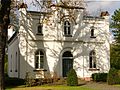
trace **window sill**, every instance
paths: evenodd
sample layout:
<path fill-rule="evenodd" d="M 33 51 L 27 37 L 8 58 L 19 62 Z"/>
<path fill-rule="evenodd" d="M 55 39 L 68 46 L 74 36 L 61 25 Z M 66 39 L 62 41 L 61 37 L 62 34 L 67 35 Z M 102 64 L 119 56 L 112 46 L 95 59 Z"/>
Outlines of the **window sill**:
<path fill-rule="evenodd" d="M 101 69 L 94 68 L 90 68 L 89 71 L 99 71 Z"/>
<path fill-rule="evenodd" d="M 97 38 L 94 36 L 90 36 L 90 38 Z"/>
<path fill-rule="evenodd" d="M 43 71 L 48 71 L 45 69 L 37 69 L 33 70 L 34 72 Z"/>
<path fill-rule="evenodd" d="M 43 36 L 43 34 L 39 33 L 35 34 L 38 35 Z"/>
<path fill-rule="evenodd" d="M 63 35 L 66 37 L 72 37 L 72 35 Z"/>

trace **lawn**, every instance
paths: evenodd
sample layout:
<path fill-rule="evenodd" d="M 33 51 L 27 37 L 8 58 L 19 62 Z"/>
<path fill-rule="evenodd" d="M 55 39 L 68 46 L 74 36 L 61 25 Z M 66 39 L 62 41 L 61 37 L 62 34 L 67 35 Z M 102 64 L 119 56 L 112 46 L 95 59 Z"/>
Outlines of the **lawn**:
<path fill-rule="evenodd" d="M 87 88 L 89 87 L 79 86 L 44 86 L 30 87 L 22 87 L 24 86 L 20 87 L 8 88 L 5 90 L 94 90 L 96 89 Z"/>
<path fill-rule="evenodd" d="M 84 85 L 78 86 L 72 86 L 58 85 L 53 85 L 55 86 L 51 85 L 53 86 L 45 85 L 33 87 L 31 87 L 19 86 L 10 88 L 10 87 L 5 90 L 120 90 L 120 85 L 109 85 L 106 83 L 100 83 L 90 82 Z"/>

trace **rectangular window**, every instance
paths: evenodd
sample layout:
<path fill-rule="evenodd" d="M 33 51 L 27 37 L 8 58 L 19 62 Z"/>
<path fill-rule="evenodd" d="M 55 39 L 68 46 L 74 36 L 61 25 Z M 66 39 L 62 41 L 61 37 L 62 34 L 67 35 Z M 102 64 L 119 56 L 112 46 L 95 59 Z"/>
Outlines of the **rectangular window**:
<path fill-rule="evenodd" d="M 43 69 L 44 67 L 44 55 L 43 51 L 38 50 L 35 54 L 35 68 L 38 69 Z"/>

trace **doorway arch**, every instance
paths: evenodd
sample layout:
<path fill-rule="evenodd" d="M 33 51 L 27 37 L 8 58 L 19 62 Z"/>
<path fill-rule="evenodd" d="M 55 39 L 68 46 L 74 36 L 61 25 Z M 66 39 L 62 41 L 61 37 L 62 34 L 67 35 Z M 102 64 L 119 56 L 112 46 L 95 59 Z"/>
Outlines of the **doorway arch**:
<path fill-rule="evenodd" d="M 69 51 L 67 51 L 63 53 L 62 58 L 62 63 L 63 69 L 62 74 L 63 72 L 63 77 L 67 77 L 67 74 L 70 70 L 71 69 L 73 68 L 73 56 L 71 52 Z"/>

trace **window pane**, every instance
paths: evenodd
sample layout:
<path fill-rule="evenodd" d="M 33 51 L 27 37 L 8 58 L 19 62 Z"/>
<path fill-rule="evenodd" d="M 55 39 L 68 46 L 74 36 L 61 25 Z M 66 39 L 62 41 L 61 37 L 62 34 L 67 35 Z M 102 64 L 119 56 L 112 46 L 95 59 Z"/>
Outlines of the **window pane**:
<path fill-rule="evenodd" d="M 39 68 L 39 62 L 38 64 L 36 61 L 35 66 L 36 69 Z"/>
<path fill-rule="evenodd" d="M 45 54 L 41 51 L 40 50 L 40 55 L 44 55 Z"/>
<path fill-rule="evenodd" d="M 43 68 L 44 65 L 41 61 L 40 66 L 40 68 Z"/>
<path fill-rule="evenodd" d="M 35 67 L 35 68 L 39 68 L 39 56 L 36 56 Z"/>
<path fill-rule="evenodd" d="M 37 57 L 39 55 L 39 51 L 37 51 L 36 54 Z"/>
<path fill-rule="evenodd" d="M 38 33 L 41 33 L 42 35 L 42 25 L 39 25 L 38 28 Z"/>
<path fill-rule="evenodd" d="M 91 29 L 91 36 L 94 36 L 94 29 Z"/>
<path fill-rule="evenodd" d="M 67 27 L 65 25 L 64 27 L 64 33 L 66 36 L 67 33 L 67 29 L 66 31 Z"/>
<path fill-rule="evenodd" d="M 40 68 L 43 68 L 44 64 L 44 56 L 40 56 Z"/>
<path fill-rule="evenodd" d="M 44 56 L 42 54 L 40 57 L 41 62 L 43 60 Z"/>
<path fill-rule="evenodd" d="M 35 59 L 35 68 L 43 68 L 44 66 L 44 55 L 43 51 L 40 51 L 40 50 L 36 52 Z"/>
<path fill-rule="evenodd" d="M 69 21 L 65 21 L 64 24 L 64 35 L 70 35 L 71 33 L 71 27 Z"/>
<path fill-rule="evenodd" d="M 66 20 L 64 23 L 65 27 L 67 23 L 67 22 Z"/>
<path fill-rule="evenodd" d="M 70 26 L 70 24 L 67 20 L 67 25 Z"/>
<path fill-rule="evenodd" d="M 90 65 L 89 67 L 92 68 L 92 57 L 90 57 L 90 63 L 89 61 Z"/>
<path fill-rule="evenodd" d="M 68 28 L 68 35 L 70 35 L 71 34 L 70 29 L 70 25 Z"/>
<path fill-rule="evenodd" d="M 96 68 L 96 62 L 94 62 L 94 64 L 93 68 Z"/>

